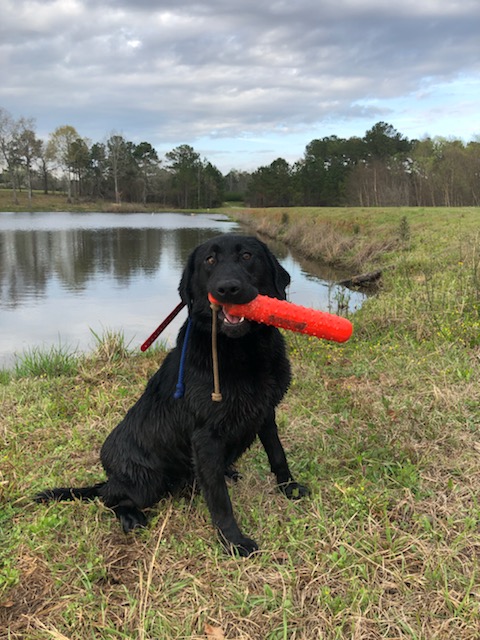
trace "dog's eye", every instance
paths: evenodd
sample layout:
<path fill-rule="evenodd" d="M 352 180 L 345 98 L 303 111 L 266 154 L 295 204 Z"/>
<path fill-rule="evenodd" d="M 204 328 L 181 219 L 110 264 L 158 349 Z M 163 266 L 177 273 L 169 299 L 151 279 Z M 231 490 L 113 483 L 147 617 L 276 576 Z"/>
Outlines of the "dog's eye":
<path fill-rule="evenodd" d="M 252 254 L 248 252 L 244 252 L 242 255 L 242 259 L 246 261 L 250 260 L 252 256 Z"/>
<path fill-rule="evenodd" d="M 205 262 L 210 265 L 214 265 L 216 263 L 216 259 L 215 256 L 211 255 L 206 258 Z"/>

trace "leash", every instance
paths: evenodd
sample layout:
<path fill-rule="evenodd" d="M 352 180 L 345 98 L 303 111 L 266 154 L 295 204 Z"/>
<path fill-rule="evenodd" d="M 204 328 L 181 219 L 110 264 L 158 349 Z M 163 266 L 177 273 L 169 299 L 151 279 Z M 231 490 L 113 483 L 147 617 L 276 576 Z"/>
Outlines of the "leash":
<path fill-rule="evenodd" d="M 212 401 L 219 402 L 223 399 L 220 390 L 217 339 L 217 316 L 218 312 L 221 307 L 217 304 L 211 303 L 210 306 L 212 310 L 212 356 L 214 383 L 214 390 L 212 393 Z M 185 388 L 184 380 L 186 356 L 192 321 L 191 317 L 189 317 L 183 342 L 177 383 L 174 398 L 179 399 L 184 396 Z M 180 302 L 175 308 L 140 347 L 142 352 L 146 351 L 183 308 L 186 303 Z"/>
<path fill-rule="evenodd" d="M 163 331 L 167 327 L 183 308 L 185 304 L 182 300 L 175 308 L 163 321 L 145 342 L 142 344 L 140 348 L 142 352 L 146 351 L 153 343 Z"/>
<path fill-rule="evenodd" d="M 212 360 L 213 364 L 214 386 L 214 390 L 212 393 L 212 401 L 219 402 L 223 399 L 220 391 L 218 358 L 217 337 L 217 316 L 220 306 L 211 302 L 210 306 L 212 310 Z"/>

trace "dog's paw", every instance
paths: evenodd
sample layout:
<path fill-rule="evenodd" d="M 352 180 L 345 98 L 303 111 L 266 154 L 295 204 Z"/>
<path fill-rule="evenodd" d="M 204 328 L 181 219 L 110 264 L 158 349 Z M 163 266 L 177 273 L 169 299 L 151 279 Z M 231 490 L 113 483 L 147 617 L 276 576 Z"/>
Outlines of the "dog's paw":
<path fill-rule="evenodd" d="M 251 555 L 259 549 L 258 544 L 253 540 L 247 537 L 243 537 L 240 542 L 231 545 L 231 550 L 234 555 L 238 555 L 242 557 L 247 557 Z"/>
<path fill-rule="evenodd" d="M 146 527 L 148 521 L 146 515 L 139 509 L 135 507 L 130 507 L 118 506 L 113 509 L 119 521 L 125 534 L 129 533 L 135 529 Z"/>
<path fill-rule="evenodd" d="M 309 495 L 310 491 L 307 487 L 298 483 L 293 481 L 287 483 L 279 484 L 278 487 L 283 494 L 290 500 L 297 500 Z"/>
<path fill-rule="evenodd" d="M 245 536 L 235 537 L 235 540 L 228 539 L 220 531 L 220 539 L 226 551 L 234 556 L 248 557 L 258 550 L 258 544 L 253 540 Z"/>
<path fill-rule="evenodd" d="M 225 471 L 225 477 L 230 480 L 236 483 L 237 482 L 241 479 L 242 479 L 242 475 L 235 467 L 231 465 L 231 466 L 227 467 Z"/>

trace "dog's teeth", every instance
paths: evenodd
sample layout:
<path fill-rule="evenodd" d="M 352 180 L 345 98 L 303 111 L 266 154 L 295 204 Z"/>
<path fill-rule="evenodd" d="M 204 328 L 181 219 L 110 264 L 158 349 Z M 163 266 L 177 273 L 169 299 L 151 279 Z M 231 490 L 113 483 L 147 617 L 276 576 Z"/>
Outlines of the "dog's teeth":
<path fill-rule="evenodd" d="M 244 321 L 244 317 L 240 317 L 234 316 L 230 314 L 224 309 L 223 308 L 224 319 L 224 323 L 228 324 L 235 325 L 242 323 Z"/>
<path fill-rule="evenodd" d="M 227 324 L 236 325 L 241 323 L 246 319 L 243 317 L 235 317 L 235 319 L 233 319 L 225 317 L 224 322 Z"/>

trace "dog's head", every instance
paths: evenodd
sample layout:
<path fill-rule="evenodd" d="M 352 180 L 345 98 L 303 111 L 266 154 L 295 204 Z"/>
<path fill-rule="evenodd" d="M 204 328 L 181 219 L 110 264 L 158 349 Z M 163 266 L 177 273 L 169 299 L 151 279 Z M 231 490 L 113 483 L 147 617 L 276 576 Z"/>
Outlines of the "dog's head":
<path fill-rule="evenodd" d="M 190 255 L 179 286 L 179 292 L 182 299 L 188 306 L 190 315 L 199 320 L 204 319 L 209 322 L 211 317 L 211 312 L 208 297 L 208 292 L 220 303 L 242 304 L 252 301 L 258 293 L 280 299 L 286 299 L 286 288 L 290 282 L 290 275 L 281 265 L 265 244 L 254 237 L 231 234 L 226 234 L 214 238 L 198 246 Z M 230 315 L 223 308 L 219 313 L 219 331 L 231 337 L 239 337 L 245 335 L 251 328 L 251 322 Z"/>

